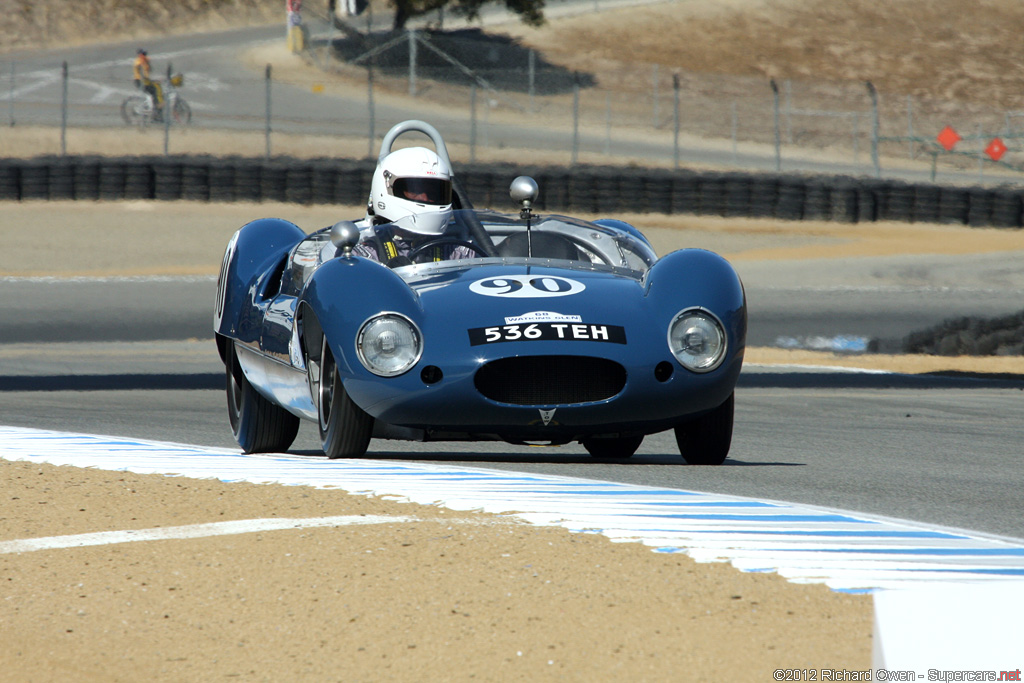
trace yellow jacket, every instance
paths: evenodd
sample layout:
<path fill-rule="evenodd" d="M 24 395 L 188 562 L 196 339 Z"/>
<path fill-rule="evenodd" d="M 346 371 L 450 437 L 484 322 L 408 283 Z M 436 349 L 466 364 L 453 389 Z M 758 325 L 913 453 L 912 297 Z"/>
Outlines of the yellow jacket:
<path fill-rule="evenodd" d="M 134 79 L 139 80 L 149 80 L 151 67 L 150 62 L 147 56 L 141 54 L 136 57 L 133 66 Z"/>

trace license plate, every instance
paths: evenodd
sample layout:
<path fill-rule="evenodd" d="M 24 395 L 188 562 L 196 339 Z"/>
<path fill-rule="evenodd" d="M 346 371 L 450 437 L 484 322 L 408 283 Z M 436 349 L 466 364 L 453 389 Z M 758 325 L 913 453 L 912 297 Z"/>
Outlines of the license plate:
<path fill-rule="evenodd" d="M 530 323 L 468 329 L 471 346 L 502 342 L 537 341 L 590 341 L 622 344 L 626 344 L 625 330 L 622 326 L 579 323 Z"/>

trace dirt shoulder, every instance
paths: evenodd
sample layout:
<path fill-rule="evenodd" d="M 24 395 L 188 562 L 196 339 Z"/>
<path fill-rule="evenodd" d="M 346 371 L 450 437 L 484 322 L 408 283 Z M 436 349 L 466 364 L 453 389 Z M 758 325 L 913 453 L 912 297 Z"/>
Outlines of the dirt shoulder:
<path fill-rule="evenodd" d="M 0 575 L 5 581 L 0 662 L 6 681 L 270 680 L 309 681 L 573 680 L 622 681 L 698 680 L 766 681 L 774 669 L 809 666 L 865 670 L 870 664 L 871 598 L 837 594 L 822 586 L 793 585 L 774 575 L 740 573 L 723 564 L 697 564 L 685 556 L 655 553 L 637 544 L 614 544 L 603 537 L 528 526 L 503 518 L 346 495 L 336 491 L 106 472 L 0 460 L 0 540 L 258 518 L 346 515 L 405 515 L 417 522 L 266 532 L 200 539 L 156 541 L 0 555 Z"/>
<path fill-rule="evenodd" d="M 95 276 L 216 274 L 228 239 L 242 224 L 259 217 L 282 217 L 308 232 L 331 225 L 338 220 L 362 217 L 366 207 L 256 203 L 159 202 L 138 200 L 117 202 L 85 201 L 0 202 L 5 221 L 4 249 L 0 254 L 0 276 Z M 627 214 L 616 216 L 636 226 L 646 234 L 659 254 L 686 247 L 710 249 L 737 263 L 778 260 L 839 259 L 918 255 L 940 256 L 1024 251 L 1024 230 L 1018 230 L 911 223 L 841 223 L 821 221 L 788 222 L 771 219 L 718 218 L 683 215 Z"/>

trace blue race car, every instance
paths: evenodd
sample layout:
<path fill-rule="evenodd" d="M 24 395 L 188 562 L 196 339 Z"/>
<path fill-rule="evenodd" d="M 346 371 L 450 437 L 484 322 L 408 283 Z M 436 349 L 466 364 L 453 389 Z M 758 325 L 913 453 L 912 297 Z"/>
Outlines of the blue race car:
<path fill-rule="evenodd" d="M 374 229 L 344 221 L 309 235 L 289 221 L 267 218 L 245 224 L 229 241 L 221 267 L 214 319 L 215 340 L 226 368 L 229 421 L 236 439 L 245 452 L 282 452 L 293 443 L 301 417 L 318 423 L 323 450 L 329 458 L 363 456 L 372 438 L 420 441 L 497 440 L 515 444 L 580 442 L 595 458 L 630 458 L 646 435 L 674 429 L 681 455 L 689 464 L 722 464 L 732 440 L 735 389 L 744 354 L 747 315 L 744 289 L 734 269 L 720 256 L 701 249 L 683 249 L 658 258 L 646 238 L 635 228 L 618 220 L 587 221 L 532 211 L 539 188 L 523 175 L 512 182 L 511 195 L 521 210 L 511 214 L 473 209 L 457 186 L 434 236 L 397 259 L 366 257 Z M 416 121 L 400 123 L 384 138 L 382 161 L 400 134 L 415 130 L 430 137 L 443 164 L 450 166 L 442 138 L 430 124 Z M 398 231 L 416 215 L 387 225 Z"/>

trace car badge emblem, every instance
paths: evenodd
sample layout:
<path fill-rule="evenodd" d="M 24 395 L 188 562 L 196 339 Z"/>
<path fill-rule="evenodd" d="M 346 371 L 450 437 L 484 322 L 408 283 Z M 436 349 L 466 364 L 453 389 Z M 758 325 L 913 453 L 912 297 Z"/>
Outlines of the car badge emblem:
<path fill-rule="evenodd" d="M 548 426 L 551 422 L 555 413 L 556 409 L 547 410 L 539 409 L 539 412 L 544 426 Z"/>

